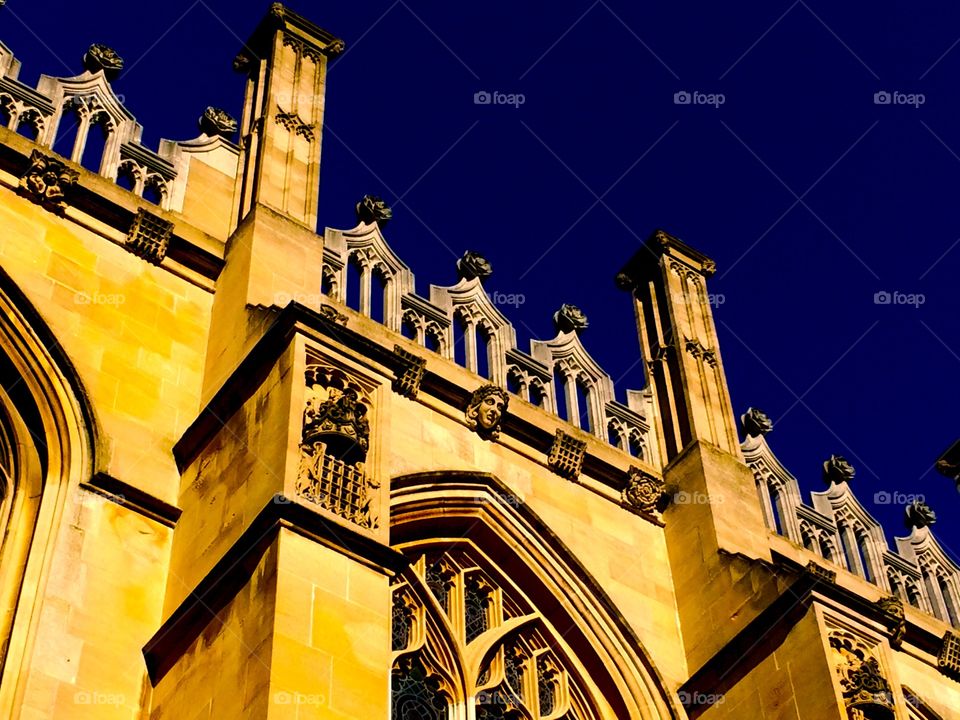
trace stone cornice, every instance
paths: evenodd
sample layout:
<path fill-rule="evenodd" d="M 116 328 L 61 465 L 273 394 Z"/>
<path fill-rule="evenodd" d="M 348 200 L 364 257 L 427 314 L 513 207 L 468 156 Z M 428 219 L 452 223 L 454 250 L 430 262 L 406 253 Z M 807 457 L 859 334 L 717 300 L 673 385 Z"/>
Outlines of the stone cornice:
<path fill-rule="evenodd" d="M 236 412 L 256 389 L 296 333 L 302 333 L 319 341 L 332 340 L 344 351 L 355 354 L 366 363 L 380 366 L 388 376 L 404 371 L 404 359 L 394 351 L 394 345 L 386 347 L 350 326 L 356 316 L 350 315 L 346 327 L 324 315 L 294 301 L 278 312 L 266 332 L 224 383 L 175 445 L 173 451 L 179 468 L 183 470 L 202 450 L 222 426 L 222 420 Z M 586 444 L 581 474 L 592 478 L 608 489 L 606 493 L 616 502 L 627 481 L 627 468 L 638 463 L 589 433 L 576 429 L 549 413 L 526 403 L 524 414 L 508 412 L 502 422 L 500 444 L 507 438 L 526 446 L 525 455 L 539 455 L 544 466 L 558 428 Z M 427 396 L 449 407 L 451 417 L 461 416 L 476 387 L 461 384 L 430 370 L 428 366 L 424 371 L 418 394 L 418 402 Z M 430 357 L 431 353 L 411 344 L 408 351 L 422 357 Z M 645 472 L 660 477 L 655 468 L 644 465 Z M 623 463 L 612 462 L 612 455 L 623 456 Z"/>

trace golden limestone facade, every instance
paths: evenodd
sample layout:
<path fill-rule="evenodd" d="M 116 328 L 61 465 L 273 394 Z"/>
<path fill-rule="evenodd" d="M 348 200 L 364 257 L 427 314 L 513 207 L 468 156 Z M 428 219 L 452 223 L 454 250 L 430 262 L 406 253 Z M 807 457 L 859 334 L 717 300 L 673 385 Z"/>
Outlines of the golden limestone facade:
<path fill-rule="evenodd" d="M 556 337 L 519 350 L 511 322 L 490 301 L 482 285 L 492 269 L 478 253 L 464 253 L 458 283 L 416 294 L 412 272 L 384 240 L 390 208 L 372 196 L 360 200 L 354 229 L 316 231 L 326 66 L 344 43 L 280 5 L 274 5 L 234 65 L 248 82 L 242 119 L 209 108 L 197 139 L 143 147 L 140 127 L 110 88 L 123 61 L 106 46 L 92 46 L 77 77 L 42 77 L 36 90 L 17 81 L 19 62 L 0 44 L 0 379 L 0 640 L 0 717 L 77 719 L 602 720 L 689 718 L 852 720 L 960 718 L 960 573 L 934 539 L 930 508 L 910 506 L 910 534 L 888 547 L 883 531 L 851 494 L 853 469 L 839 456 L 824 462 L 826 489 L 807 503 L 766 442 L 770 421 L 754 409 L 736 423 L 706 291 L 713 262 L 659 230 L 616 277 L 635 309 L 647 387 L 620 395 L 580 340 L 587 318 L 572 305 L 556 312 Z M 103 156 L 89 160 L 91 132 L 104 135 Z"/>

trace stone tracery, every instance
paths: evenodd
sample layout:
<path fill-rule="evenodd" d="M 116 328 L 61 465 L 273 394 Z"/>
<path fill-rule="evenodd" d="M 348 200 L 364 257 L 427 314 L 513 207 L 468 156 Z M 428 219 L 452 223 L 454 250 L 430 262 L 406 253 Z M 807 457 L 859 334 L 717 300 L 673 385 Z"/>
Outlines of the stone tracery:
<path fill-rule="evenodd" d="M 601 717 L 540 615 L 495 578 L 497 573 L 482 566 L 486 563 L 470 550 L 449 550 L 422 555 L 394 586 L 394 651 L 392 690 L 392 717 L 396 720 L 411 718 L 465 719 L 524 718 L 528 720 L 592 720 Z"/>

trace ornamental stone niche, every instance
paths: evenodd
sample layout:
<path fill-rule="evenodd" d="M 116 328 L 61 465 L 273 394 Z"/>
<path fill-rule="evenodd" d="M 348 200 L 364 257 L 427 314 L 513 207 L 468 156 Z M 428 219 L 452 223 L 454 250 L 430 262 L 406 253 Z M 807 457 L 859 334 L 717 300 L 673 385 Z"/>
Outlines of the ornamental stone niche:
<path fill-rule="evenodd" d="M 497 385 L 487 384 L 477 389 L 473 394 L 465 412 L 466 424 L 486 440 L 496 440 L 499 436 L 501 430 L 503 417 L 506 413 L 509 402 L 509 397 L 506 391 Z"/>
<path fill-rule="evenodd" d="M 368 418 L 371 408 L 370 396 L 362 386 L 337 368 L 315 362 L 306 368 L 306 389 L 298 474 L 296 490 L 299 496 L 366 529 L 377 529 L 378 519 L 374 506 L 374 492 L 380 485 L 366 476 L 365 464 L 370 442 L 370 426 Z"/>

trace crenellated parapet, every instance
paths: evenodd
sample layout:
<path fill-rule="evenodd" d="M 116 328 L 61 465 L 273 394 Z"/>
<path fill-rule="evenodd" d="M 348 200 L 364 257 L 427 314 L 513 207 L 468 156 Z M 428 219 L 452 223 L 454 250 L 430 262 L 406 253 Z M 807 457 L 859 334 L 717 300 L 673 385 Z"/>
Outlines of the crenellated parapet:
<path fill-rule="evenodd" d="M 926 504 L 918 499 L 906 507 L 905 521 L 910 532 L 908 536 L 895 538 L 896 550 L 890 550 L 883 529 L 857 499 L 852 489 L 855 470 L 843 457 L 833 455 L 823 463 L 822 475 L 828 489 L 812 493 L 812 506 L 803 502 L 797 480 L 776 458 L 765 437 L 773 428 L 764 413 L 752 408 L 741 417 L 745 438 L 741 446 L 744 458 L 754 475 L 757 489 L 767 528 L 824 559 L 868 581 L 913 607 L 956 627 L 960 627 L 960 569 L 944 552 L 930 529 L 937 517 Z"/>
<path fill-rule="evenodd" d="M 324 233 L 323 266 L 320 285 L 324 295 L 378 321 L 421 346 L 481 376 L 530 403 L 559 416 L 576 427 L 606 441 L 626 453 L 660 467 L 658 444 L 651 439 L 652 397 L 648 391 L 626 391 L 626 404 L 617 400 L 612 377 L 591 357 L 580 337 L 589 324 L 581 309 L 565 303 L 554 316 L 556 335 L 550 340 L 532 340 L 529 354 L 517 348 L 515 327 L 492 299 L 484 284 L 493 273 L 492 265 L 478 252 L 468 251 L 455 263 L 459 280 L 450 286 L 430 285 L 429 299 L 416 294 L 413 272 L 388 245 L 383 230 L 392 213 L 381 199 L 368 195 L 357 204 L 357 227 L 345 230 L 327 228 Z"/>

